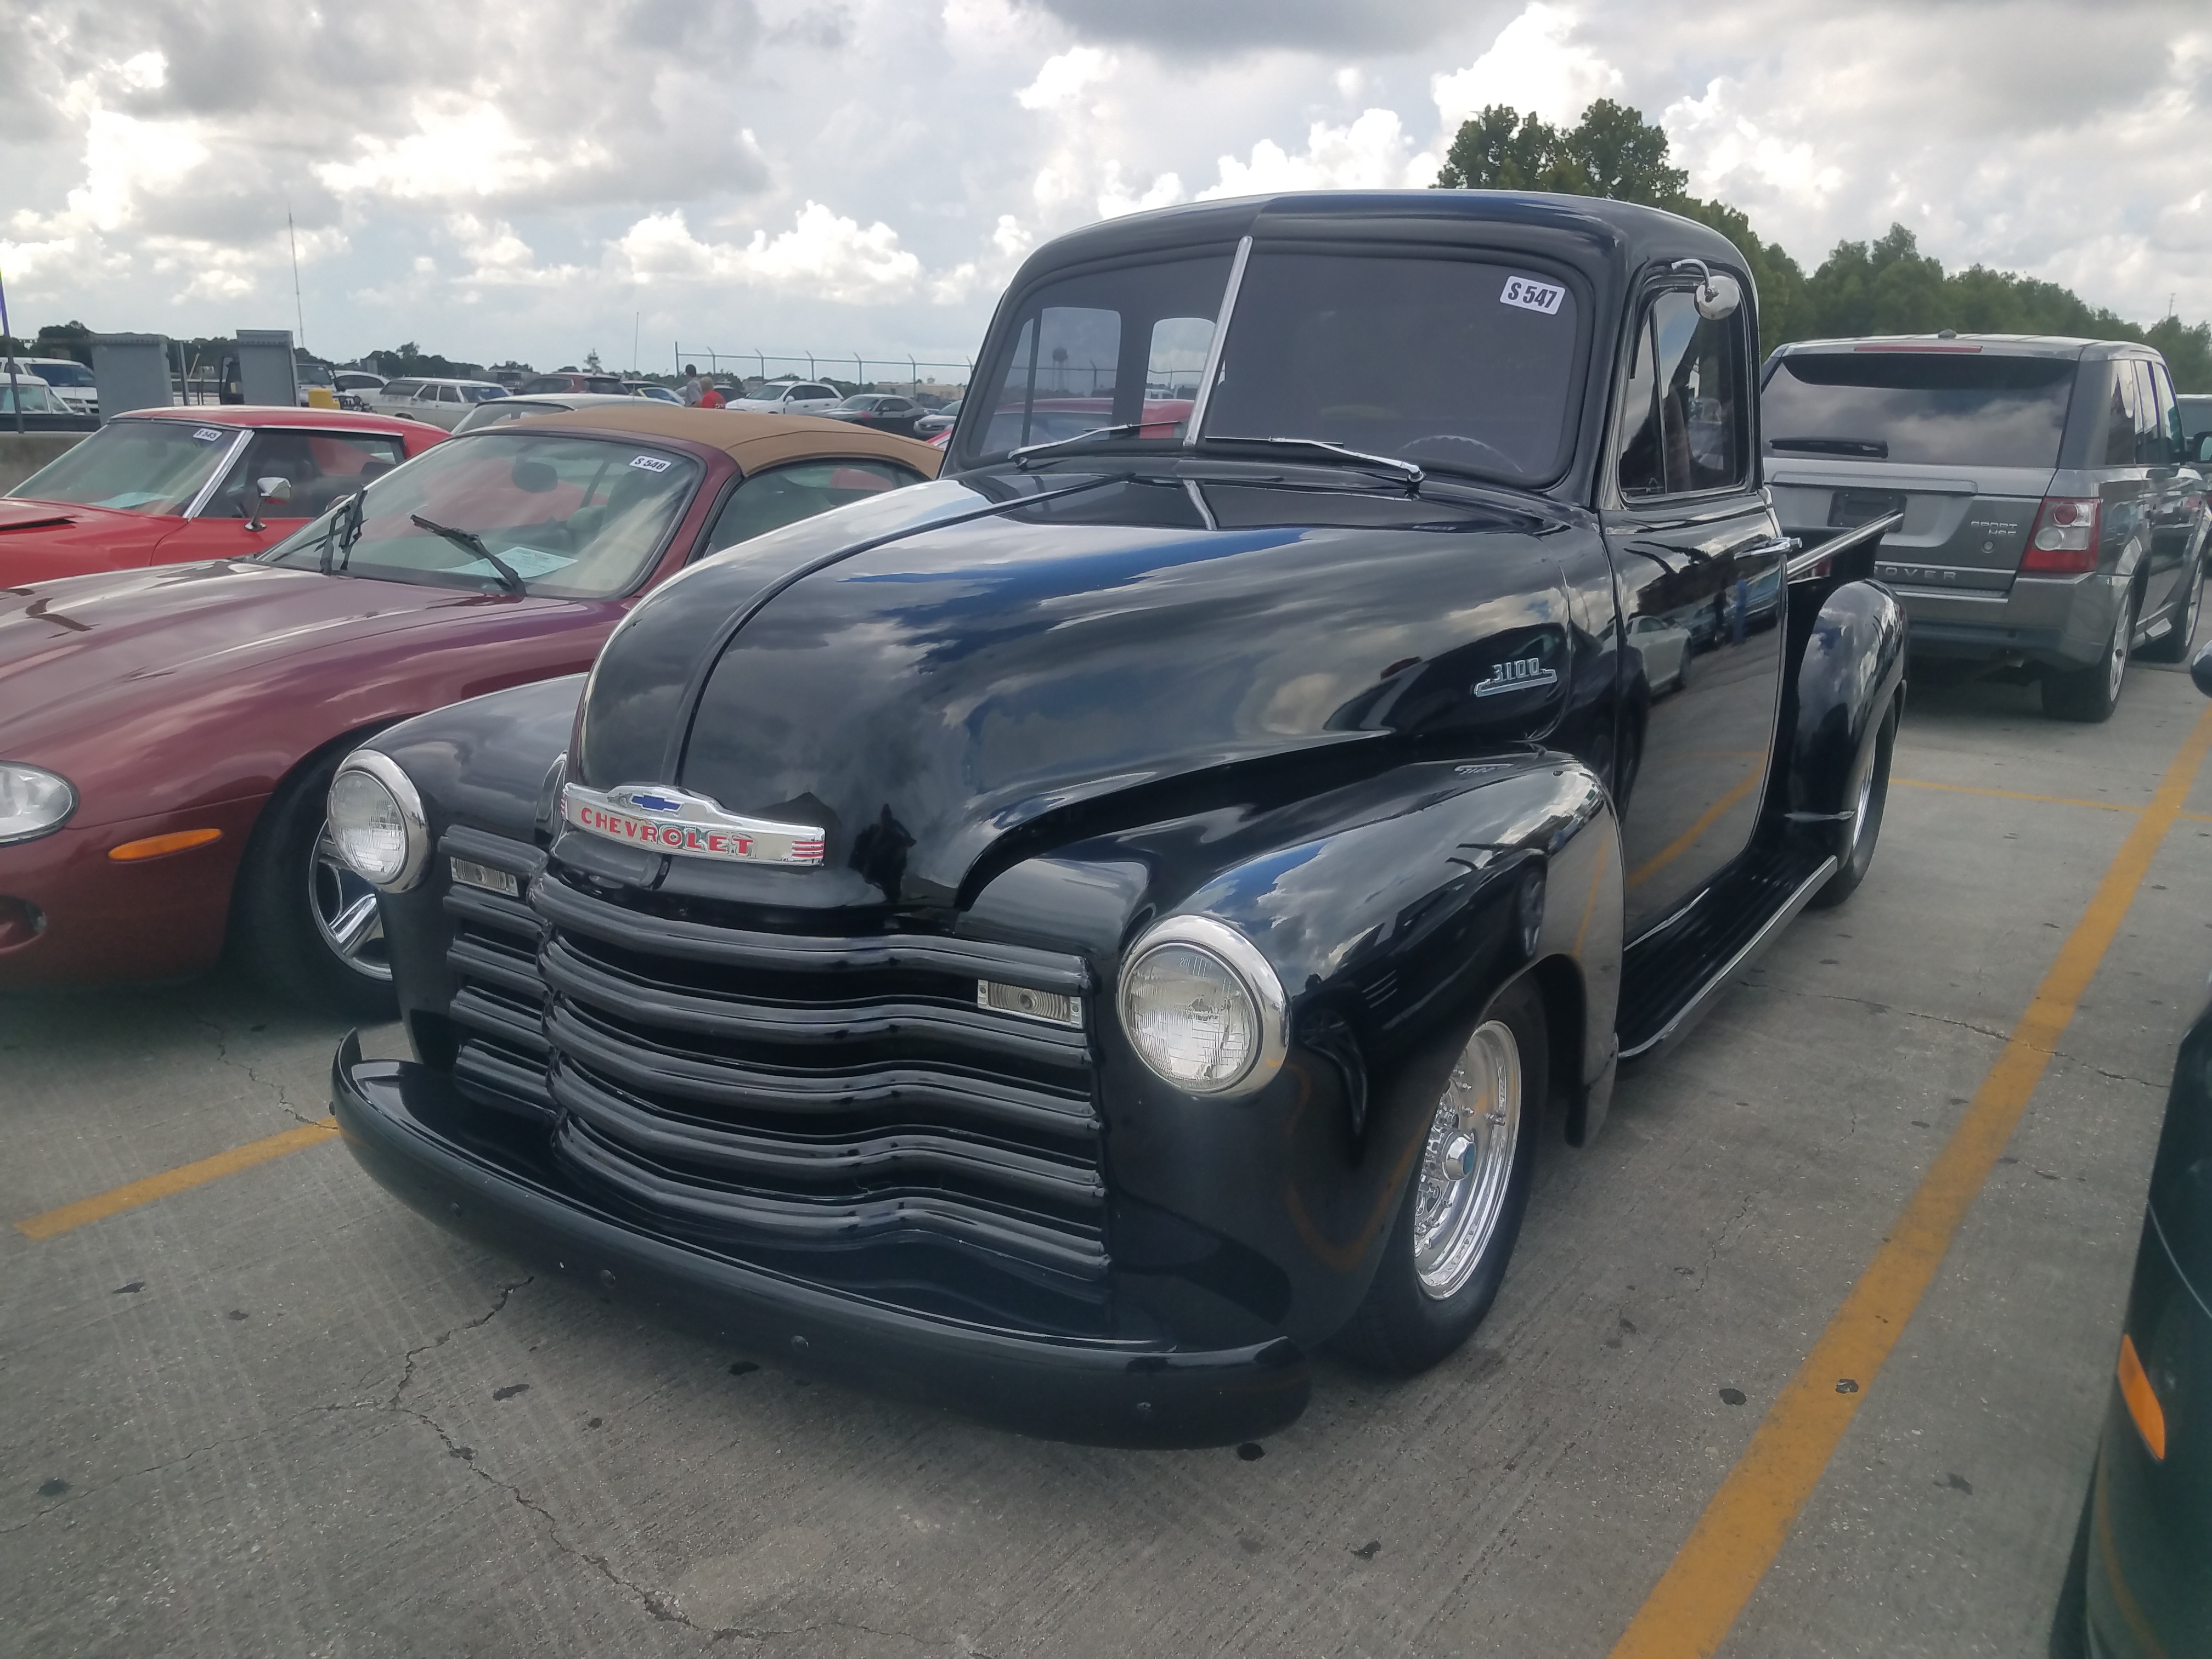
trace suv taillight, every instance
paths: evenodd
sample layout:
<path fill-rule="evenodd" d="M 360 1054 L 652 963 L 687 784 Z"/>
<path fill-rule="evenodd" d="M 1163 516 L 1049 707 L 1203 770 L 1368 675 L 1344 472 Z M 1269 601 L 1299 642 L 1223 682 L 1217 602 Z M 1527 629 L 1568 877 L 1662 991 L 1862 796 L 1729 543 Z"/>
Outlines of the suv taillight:
<path fill-rule="evenodd" d="M 2097 568 L 2102 503 L 2098 499 L 2045 498 L 2036 517 L 2020 568 L 2023 573 L 2075 574 L 2092 572 Z"/>

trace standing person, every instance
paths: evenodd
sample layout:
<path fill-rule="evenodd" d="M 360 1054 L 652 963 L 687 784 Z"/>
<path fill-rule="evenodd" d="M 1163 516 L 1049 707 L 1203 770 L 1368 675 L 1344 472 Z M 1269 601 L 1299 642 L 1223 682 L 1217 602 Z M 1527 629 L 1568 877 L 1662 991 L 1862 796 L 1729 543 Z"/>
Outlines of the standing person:
<path fill-rule="evenodd" d="M 705 382 L 697 405 L 703 408 L 721 409 L 726 407 L 726 402 L 720 387 L 712 382 Z"/>
<path fill-rule="evenodd" d="M 702 398 L 702 387 L 696 365 L 686 363 L 684 369 L 685 378 L 682 389 L 683 402 L 688 406 L 699 407 Z"/>

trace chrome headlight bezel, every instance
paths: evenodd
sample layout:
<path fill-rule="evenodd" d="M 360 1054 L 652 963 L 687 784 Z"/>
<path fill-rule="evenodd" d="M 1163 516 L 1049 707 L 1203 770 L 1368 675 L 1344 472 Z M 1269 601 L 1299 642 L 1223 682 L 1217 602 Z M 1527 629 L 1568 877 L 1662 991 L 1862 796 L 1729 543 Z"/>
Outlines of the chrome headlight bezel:
<path fill-rule="evenodd" d="M 43 817 L 37 822 L 15 830 L 0 828 L 0 846 L 20 844 L 50 835 L 62 829 L 73 815 L 79 800 L 76 793 L 70 781 L 49 769 L 21 763 L 0 762 L 0 772 L 27 775 L 54 787 L 58 793 L 49 797 Z"/>
<path fill-rule="evenodd" d="M 1179 1091 L 1207 1100 L 1245 1097 L 1264 1088 L 1280 1070 L 1288 1049 L 1287 1000 L 1278 975 L 1263 954 L 1238 930 L 1218 920 L 1200 915 L 1168 916 L 1146 931 L 1127 953 L 1119 977 L 1115 1002 L 1126 1040 L 1148 1072 Z M 1139 970 L 1151 955 L 1170 946 L 1188 949 L 1209 957 L 1240 984 L 1253 1008 L 1258 1026 L 1251 1058 L 1239 1073 L 1225 1080 L 1203 1085 L 1168 1074 L 1152 1064 L 1137 1035 L 1131 1000 Z"/>
<path fill-rule="evenodd" d="M 395 893 L 410 890 L 420 883 L 429 866 L 432 848 L 427 817 L 418 790 L 402 768 L 390 757 L 374 750 L 361 749 L 348 756 L 333 775 L 331 788 L 333 799 L 339 782 L 350 774 L 367 777 L 383 788 L 395 805 L 403 829 L 404 854 L 400 870 L 390 879 L 381 879 L 354 865 L 347 857 L 348 866 L 380 892 Z M 325 801 L 326 820 L 333 815 L 332 801 Z M 340 857 L 346 857 L 343 842 L 339 842 Z"/>

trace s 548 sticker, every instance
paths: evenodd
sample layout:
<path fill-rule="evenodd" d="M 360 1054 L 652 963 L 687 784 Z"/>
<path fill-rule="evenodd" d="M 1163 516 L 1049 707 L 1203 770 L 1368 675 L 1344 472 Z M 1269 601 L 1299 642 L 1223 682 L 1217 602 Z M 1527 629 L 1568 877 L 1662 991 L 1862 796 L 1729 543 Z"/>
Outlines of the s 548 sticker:
<path fill-rule="evenodd" d="M 1550 315 L 1556 313 L 1565 296 L 1564 287 L 1523 276 L 1512 276 L 1506 281 L 1501 296 L 1501 302 Z"/>
<path fill-rule="evenodd" d="M 666 459 L 647 455 L 640 455 L 634 458 L 630 464 L 633 467 L 646 470 L 655 474 L 665 472 L 672 464 Z"/>

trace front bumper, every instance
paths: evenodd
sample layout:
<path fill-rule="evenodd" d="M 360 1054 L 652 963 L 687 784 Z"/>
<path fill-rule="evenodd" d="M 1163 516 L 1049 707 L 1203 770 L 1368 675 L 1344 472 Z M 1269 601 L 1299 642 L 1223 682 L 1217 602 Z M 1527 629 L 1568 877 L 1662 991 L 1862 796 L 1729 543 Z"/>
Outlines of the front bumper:
<path fill-rule="evenodd" d="M 517 1152 L 493 1115 L 461 1099 L 441 1073 L 408 1062 L 362 1060 L 357 1036 L 349 1036 L 333 1060 L 332 1097 L 339 1127 L 356 1158 L 378 1182 L 432 1220 L 486 1246 L 616 1297 L 656 1317 L 869 1389 L 939 1405 L 1007 1427 L 1060 1439 L 1124 1446 L 1206 1446 L 1257 1437 L 1294 1421 L 1306 1406 L 1311 1382 L 1305 1355 L 1289 1340 L 1200 1352 L 1134 1343 L 1050 1337 L 928 1316 L 825 1288 L 641 1229 Z"/>

